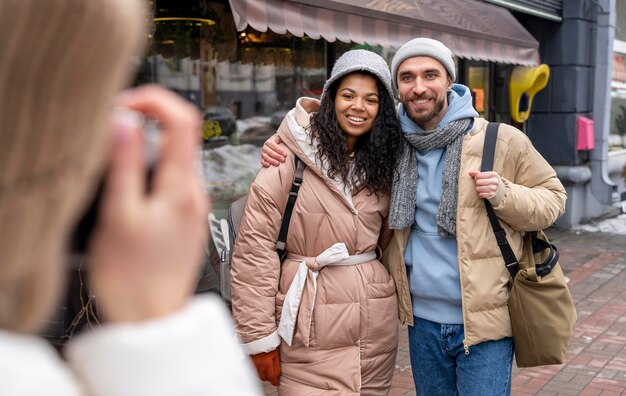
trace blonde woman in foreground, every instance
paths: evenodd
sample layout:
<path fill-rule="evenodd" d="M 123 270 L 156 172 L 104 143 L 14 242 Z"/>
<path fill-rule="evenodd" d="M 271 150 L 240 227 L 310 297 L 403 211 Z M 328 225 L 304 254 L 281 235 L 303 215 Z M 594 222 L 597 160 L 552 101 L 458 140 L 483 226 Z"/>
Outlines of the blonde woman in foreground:
<path fill-rule="evenodd" d="M 207 200 L 193 163 L 200 117 L 193 107 L 161 87 L 145 87 L 114 96 L 130 80 L 132 60 L 140 55 L 147 17 L 141 10 L 141 0 L 3 0 L 0 4 L 0 154 L 0 366 L 0 395 L 22 396 L 135 395 L 257 395 L 261 394 L 251 367 L 239 350 L 227 311 L 216 297 L 190 297 L 197 279 L 206 232 Z M 54 312 L 66 273 L 64 251 L 69 232 L 106 165 L 107 178 L 99 222 L 88 251 L 92 284 L 107 324 L 70 342 L 64 362 L 46 342 L 35 335 Z M 156 117 L 162 124 L 164 137 L 152 192 L 145 194 L 142 135 L 136 125 L 110 122 L 113 104 Z"/>

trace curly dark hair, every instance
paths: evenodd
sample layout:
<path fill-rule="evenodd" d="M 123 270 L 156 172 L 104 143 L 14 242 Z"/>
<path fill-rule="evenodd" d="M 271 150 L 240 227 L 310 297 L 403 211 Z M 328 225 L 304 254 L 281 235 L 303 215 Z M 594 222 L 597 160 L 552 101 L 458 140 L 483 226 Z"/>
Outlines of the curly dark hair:
<path fill-rule="evenodd" d="M 370 193 L 382 194 L 390 193 L 395 167 L 395 159 L 402 148 L 403 139 L 393 100 L 385 87 L 375 75 L 365 71 L 358 71 L 346 75 L 334 82 L 323 96 L 320 107 L 311 117 L 311 122 L 308 128 L 311 132 L 311 141 L 318 139 L 318 150 L 317 157 L 323 164 L 327 163 L 327 175 L 331 178 L 337 177 L 348 185 L 352 186 L 354 193 L 364 188 Z M 339 86 L 344 77 L 356 73 L 370 76 L 375 79 L 379 93 L 379 107 L 376 119 L 371 130 L 357 139 L 354 152 L 354 170 L 351 175 L 346 141 L 344 133 L 340 127 L 335 110 L 335 98 Z"/>

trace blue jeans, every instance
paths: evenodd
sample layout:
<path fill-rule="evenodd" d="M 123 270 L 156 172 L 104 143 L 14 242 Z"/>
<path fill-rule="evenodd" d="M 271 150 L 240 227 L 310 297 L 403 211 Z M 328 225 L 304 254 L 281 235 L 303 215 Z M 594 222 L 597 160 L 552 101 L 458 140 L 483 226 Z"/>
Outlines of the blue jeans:
<path fill-rule="evenodd" d="M 411 366 L 417 395 L 424 396 L 497 396 L 510 395 L 513 349 L 512 338 L 505 338 L 494 341 L 486 341 L 469 347 L 469 355 L 465 353 L 463 344 L 464 334 L 463 324 L 441 324 L 414 317 L 414 326 L 408 328 Z"/>

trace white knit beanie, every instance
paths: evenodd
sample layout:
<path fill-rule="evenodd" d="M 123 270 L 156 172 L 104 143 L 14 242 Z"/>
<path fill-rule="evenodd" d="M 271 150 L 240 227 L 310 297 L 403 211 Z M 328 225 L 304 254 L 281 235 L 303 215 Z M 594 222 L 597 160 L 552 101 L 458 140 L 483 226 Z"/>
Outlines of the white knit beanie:
<path fill-rule="evenodd" d="M 394 97 L 389 68 L 385 60 L 377 54 L 371 51 L 359 49 L 346 52 L 338 58 L 331 72 L 331 76 L 326 82 L 323 88 L 322 97 L 333 83 L 349 73 L 360 71 L 366 71 L 372 73 L 380 80 L 387 90 L 392 100 Z"/>
<path fill-rule="evenodd" d="M 450 49 L 440 42 L 436 40 L 428 38 L 415 38 L 403 44 L 393 57 L 391 65 L 391 70 L 393 79 L 393 83 L 397 88 L 397 72 L 401 63 L 407 59 L 412 57 L 423 56 L 430 57 L 440 62 L 446 69 L 453 83 L 456 79 L 455 64 Z"/>

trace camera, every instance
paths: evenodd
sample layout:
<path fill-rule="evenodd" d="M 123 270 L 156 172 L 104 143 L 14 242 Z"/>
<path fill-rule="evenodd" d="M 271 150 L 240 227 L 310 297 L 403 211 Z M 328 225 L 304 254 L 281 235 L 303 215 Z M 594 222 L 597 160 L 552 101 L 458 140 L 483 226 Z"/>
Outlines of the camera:
<path fill-rule="evenodd" d="M 125 108 L 116 108 L 114 111 L 114 119 L 118 122 L 131 127 L 141 127 L 144 135 L 144 157 L 146 161 L 146 181 L 147 193 L 151 187 L 152 178 L 157 161 L 158 153 L 158 143 L 161 132 L 161 128 L 158 120 L 146 116 L 141 113 Z M 89 241 L 94 230 L 98 222 L 98 218 L 106 179 L 105 173 L 100 178 L 97 188 L 91 201 L 88 205 L 76 224 L 71 234 L 69 242 L 69 250 L 71 253 L 82 254 L 86 253 Z"/>

